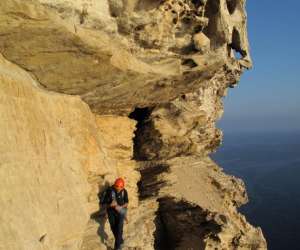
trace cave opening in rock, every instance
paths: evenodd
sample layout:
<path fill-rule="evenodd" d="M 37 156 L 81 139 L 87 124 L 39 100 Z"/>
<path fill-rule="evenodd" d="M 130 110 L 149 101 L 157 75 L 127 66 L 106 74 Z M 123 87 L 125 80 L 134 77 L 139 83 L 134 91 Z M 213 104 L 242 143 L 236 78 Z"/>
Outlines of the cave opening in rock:
<path fill-rule="evenodd" d="M 230 14 L 232 15 L 236 9 L 238 2 L 238 0 L 226 0 L 227 8 Z"/>
<path fill-rule="evenodd" d="M 232 42 L 229 44 L 230 54 L 232 49 L 233 50 L 234 56 L 237 60 L 241 59 L 247 56 L 247 52 L 246 51 L 242 49 L 241 42 L 240 34 L 236 28 L 233 28 L 232 35 Z"/>
<path fill-rule="evenodd" d="M 218 32 L 215 31 L 218 30 L 218 23 L 220 19 L 220 0 L 214 0 L 212 1 L 207 1 L 207 3 L 205 7 L 205 11 L 204 16 L 209 19 L 208 25 L 204 28 L 203 32 L 210 40 L 212 48 L 216 48 L 220 46 L 225 42 L 225 38 Z"/>
<path fill-rule="evenodd" d="M 236 60 L 239 60 L 243 58 L 243 56 L 240 52 L 233 49 L 233 53 Z"/>
<path fill-rule="evenodd" d="M 136 107 L 133 112 L 130 113 L 129 116 L 130 119 L 133 119 L 137 121 L 136 129 L 134 133 L 135 135 L 133 139 L 133 159 L 138 161 L 141 160 L 145 160 L 143 156 L 139 153 L 140 151 L 141 144 L 143 143 L 142 134 L 143 126 L 144 128 L 145 123 L 149 117 L 153 109 L 152 107 L 144 107 L 142 108 Z"/>
<path fill-rule="evenodd" d="M 138 107 L 134 109 L 134 111 L 129 114 L 129 118 L 136 120 L 138 122 L 137 126 L 141 125 L 142 122 L 147 118 L 148 118 L 151 113 L 152 109 L 152 108 L 149 107 L 139 108 Z"/>
<path fill-rule="evenodd" d="M 169 165 L 161 162 L 151 160 L 141 153 L 140 152 L 140 147 L 145 145 L 146 141 L 152 138 L 147 138 L 147 135 L 151 137 L 151 132 L 145 136 L 145 127 L 151 123 L 150 118 L 151 112 L 153 111 L 153 107 L 147 107 L 143 108 L 136 108 L 128 117 L 137 121 L 135 136 L 133 139 L 134 147 L 133 159 L 138 161 L 139 169 L 141 176 L 140 180 L 137 184 L 139 192 L 139 199 L 141 202 L 148 199 L 157 199 L 160 189 L 166 185 L 167 185 L 166 181 L 161 180 L 158 176 L 170 170 Z M 167 227 L 166 229 L 165 224 L 159 209 L 155 212 L 155 217 L 154 221 L 155 225 L 154 240 L 154 249 L 159 250 L 166 250 L 173 249 L 173 244 L 171 247 Z M 151 125 L 150 128 L 151 131 Z"/>

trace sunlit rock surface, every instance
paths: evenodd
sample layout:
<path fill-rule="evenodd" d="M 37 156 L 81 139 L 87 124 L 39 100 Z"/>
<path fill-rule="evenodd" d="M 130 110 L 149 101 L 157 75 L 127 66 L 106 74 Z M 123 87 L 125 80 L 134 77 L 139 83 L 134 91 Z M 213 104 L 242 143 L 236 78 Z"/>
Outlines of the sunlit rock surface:
<path fill-rule="evenodd" d="M 223 114 L 222 99 L 226 94 L 227 88 L 236 85 L 243 71 L 252 66 L 247 38 L 245 4 L 244 0 L 169 0 L 161 1 L 139 0 L 7 0 L 0 2 L 0 132 L 0 250 L 91 250 L 112 249 L 113 238 L 98 199 L 98 194 L 118 176 L 125 178 L 130 200 L 129 223 L 125 225 L 124 232 L 126 240 L 124 250 L 177 249 L 267 249 L 266 242 L 260 229 L 252 227 L 237 211 L 237 207 L 248 201 L 243 181 L 227 175 L 208 157 L 222 143 L 222 133 L 214 124 Z"/>
<path fill-rule="evenodd" d="M 244 5 L 243 1 L 209 1 L 205 4 L 201 1 L 149 1 L 79 0 L 75 1 L 59 0 L 8 0 L 0 2 L 0 51 L 9 60 L 31 72 L 41 85 L 47 89 L 68 94 L 78 94 L 89 104 L 93 111 L 100 113 L 120 113 L 131 109 L 136 106 L 145 106 L 168 101 L 175 98 L 181 93 L 192 92 L 204 84 L 204 80 L 211 79 L 220 68 L 225 67 L 230 71 L 240 70 L 240 64 L 250 66 L 251 61 L 249 56 L 245 22 Z M 242 57 L 239 62 L 232 60 L 234 48 Z M 201 49 L 201 40 L 209 40 L 210 50 L 206 41 Z M 232 15 L 226 6 L 232 2 Z M 203 35 L 199 37 L 201 30 Z"/>

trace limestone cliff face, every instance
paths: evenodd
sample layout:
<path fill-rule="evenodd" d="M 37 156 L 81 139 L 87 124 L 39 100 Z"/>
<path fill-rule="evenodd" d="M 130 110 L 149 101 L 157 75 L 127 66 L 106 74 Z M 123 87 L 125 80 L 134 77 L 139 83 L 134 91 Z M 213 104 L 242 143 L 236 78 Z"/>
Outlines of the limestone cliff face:
<path fill-rule="evenodd" d="M 266 249 L 266 243 L 260 228 L 254 228 L 237 212 L 237 208 L 248 201 L 243 181 L 227 175 L 207 156 L 219 146 L 222 140 L 222 132 L 214 126 L 223 113 L 222 98 L 226 93 L 227 88 L 235 85 L 244 69 L 251 67 L 246 27 L 245 0 L 166 0 L 162 1 L 138 0 L 7 0 L 0 2 L 0 195 L 0 250 L 90 250 L 111 249 L 113 241 L 108 224 L 98 203 L 98 194 L 118 176 L 124 176 L 130 197 L 129 222 L 125 227 L 126 249 Z"/>

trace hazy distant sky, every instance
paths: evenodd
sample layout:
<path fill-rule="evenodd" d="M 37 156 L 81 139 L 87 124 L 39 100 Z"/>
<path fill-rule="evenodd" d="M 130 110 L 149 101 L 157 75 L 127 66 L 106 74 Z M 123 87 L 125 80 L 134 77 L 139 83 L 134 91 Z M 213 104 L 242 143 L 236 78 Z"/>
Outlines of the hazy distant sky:
<path fill-rule="evenodd" d="M 223 119 L 219 122 L 219 126 L 223 129 L 225 133 L 240 130 L 300 130 L 300 19 L 300 0 L 247 0 L 248 24 L 248 32 L 250 43 L 252 57 L 254 65 L 253 69 L 244 74 L 237 88 L 229 90 L 228 95 L 224 100 L 225 106 L 225 111 Z"/>

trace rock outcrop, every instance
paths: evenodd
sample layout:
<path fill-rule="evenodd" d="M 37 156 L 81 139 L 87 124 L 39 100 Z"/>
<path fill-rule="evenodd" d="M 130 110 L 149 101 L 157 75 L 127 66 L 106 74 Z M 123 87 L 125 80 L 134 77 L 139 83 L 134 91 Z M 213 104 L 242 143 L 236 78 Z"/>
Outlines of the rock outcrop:
<path fill-rule="evenodd" d="M 226 94 L 227 88 L 236 85 L 243 71 L 252 65 L 247 37 L 245 6 L 244 0 L 74 0 L 7 0 L 0 2 L 0 206 L 0 250 L 91 250 L 112 249 L 113 238 L 98 199 L 98 194 L 118 176 L 124 176 L 130 199 L 129 222 L 124 229 L 126 241 L 125 249 L 267 249 L 266 242 L 260 229 L 250 225 L 236 209 L 248 201 L 243 181 L 227 175 L 207 156 L 221 144 L 223 134 L 214 124 L 223 114 L 222 99 Z"/>
<path fill-rule="evenodd" d="M 241 64 L 251 66 L 251 60 L 249 56 L 245 22 L 244 1 L 219 0 L 215 1 L 140 1 L 134 0 L 124 1 L 104 0 L 106 1 L 86 0 L 69 1 L 65 0 L 9 0 L 0 2 L 0 51 L 5 57 L 33 74 L 40 84 L 47 89 L 68 94 L 80 95 L 90 106 L 94 112 L 102 113 L 117 113 L 122 114 L 136 106 L 146 106 L 168 101 L 175 98 L 180 94 L 194 91 L 223 67 L 231 65 L 230 71 Z M 234 48 L 244 57 L 238 63 L 228 58 Z M 206 45 L 209 39 L 211 48 Z M 204 46 L 198 50 L 203 42 Z"/>

